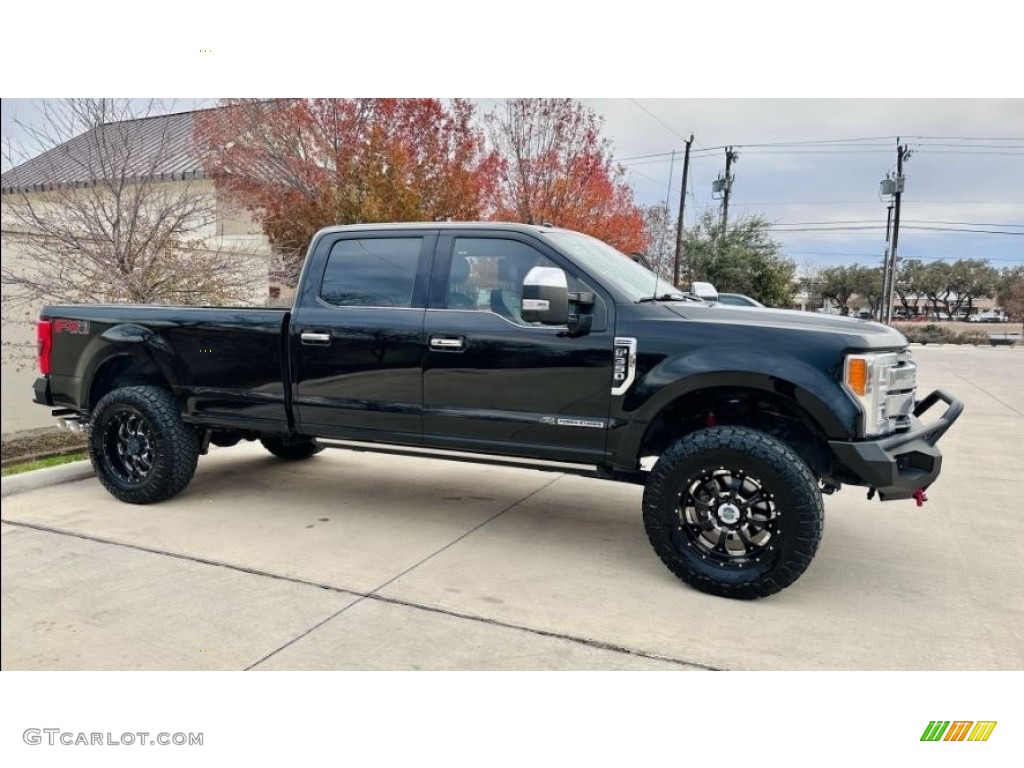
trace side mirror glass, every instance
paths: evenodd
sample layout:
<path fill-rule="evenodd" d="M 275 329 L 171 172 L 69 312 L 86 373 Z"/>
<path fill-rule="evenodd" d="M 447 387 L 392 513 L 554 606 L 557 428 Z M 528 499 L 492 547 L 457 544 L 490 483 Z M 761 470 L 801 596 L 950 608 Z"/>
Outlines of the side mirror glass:
<path fill-rule="evenodd" d="M 563 270 L 551 267 L 533 267 L 525 277 L 523 282 L 522 317 L 526 322 L 539 322 L 546 325 L 567 325 L 569 316 L 568 308 L 569 298 L 567 278 Z"/>

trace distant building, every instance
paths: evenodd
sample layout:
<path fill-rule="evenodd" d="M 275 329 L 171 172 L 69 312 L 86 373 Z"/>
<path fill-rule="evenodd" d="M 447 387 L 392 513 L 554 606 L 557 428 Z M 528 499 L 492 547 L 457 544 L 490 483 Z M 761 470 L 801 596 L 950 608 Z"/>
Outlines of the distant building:
<path fill-rule="evenodd" d="M 2 212 L 2 253 L 5 270 L 31 272 L 33 265 L 25 252 L 27 238 L 46 238 L 11 213 L 11 206 L 30 201 L 49 215 L 59 215 L 60 199 L 68 200 L 68 190 L 88 190 L 97 180 L 96 147 L 118 146 L 129 150 L 131 168 L 138 168 L 134 183 L 158 184 L 162 195 L 210 196 L 214 215 L 197 235 L 208 252 L 232 251 L 252 258 L 252 289 L 249 303 L 263 304 L 281 291 L 270 283 L 271 249 L 267 239 L 249 213 L 225 197 L 205 175 L 192 140 L 196 112 L 186 112 L 107 124 L 94 128 L 3 173 L 0 182 L 0 208 Z M 35 320 L 40 307 L 15 307 L 9 286 L 4 285 L 2 311 L 2 424 L 0 430 L 5 434 L 54 424 L 47 409 L 32 403 L 31 386 L 37 375 L 34 366 Z"/>

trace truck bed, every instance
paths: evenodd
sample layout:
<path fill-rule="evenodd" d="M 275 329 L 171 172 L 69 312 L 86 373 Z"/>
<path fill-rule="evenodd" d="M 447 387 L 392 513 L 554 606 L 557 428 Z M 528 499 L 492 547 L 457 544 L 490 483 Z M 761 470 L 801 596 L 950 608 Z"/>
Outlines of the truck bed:
<path fill-rule="evenodd" d="M 161 374 L 184 404 L 184 419 L 196 423 L 209 422 L 271 432 L 287 429 L 286 331 L 290 308 L 152 306 L 148 305 L 58 305 L 44 307 L 39 318 L 51 321 L 53 374 L 48 379 L 49 392 L 36 393 L 38 401 L 73 403 L 84 410 L 95 404 L 88 387 L 110 376 Z"/>

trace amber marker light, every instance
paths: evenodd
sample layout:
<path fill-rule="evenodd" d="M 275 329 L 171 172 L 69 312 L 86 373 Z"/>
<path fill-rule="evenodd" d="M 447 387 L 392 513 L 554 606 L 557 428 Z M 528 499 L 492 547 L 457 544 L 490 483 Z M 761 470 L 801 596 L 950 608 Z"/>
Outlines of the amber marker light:
<path fill-rule="evenodd" d="M 863 396 L 867 394 L 868 376 L 868 363 L 866 359 L 862 358 L 852 358 L 848 360 L 847 375 L 847 385 L 859 396 Z"/>

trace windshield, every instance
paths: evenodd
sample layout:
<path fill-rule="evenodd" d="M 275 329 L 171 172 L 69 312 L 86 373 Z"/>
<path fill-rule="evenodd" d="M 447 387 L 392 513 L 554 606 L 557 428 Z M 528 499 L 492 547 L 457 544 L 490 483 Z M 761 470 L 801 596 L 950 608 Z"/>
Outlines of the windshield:
<path fill-rule="evenodd" d="M 668 282 L 657 277 L 654 273 L 607 244 L 590 236 L 568 231 L 544 232 L 544 235 L 560 248 L 571 254 L 590 272 L 615 286 L 632 301 L 668 294 L 681 297 L 681 293 Z"/>

